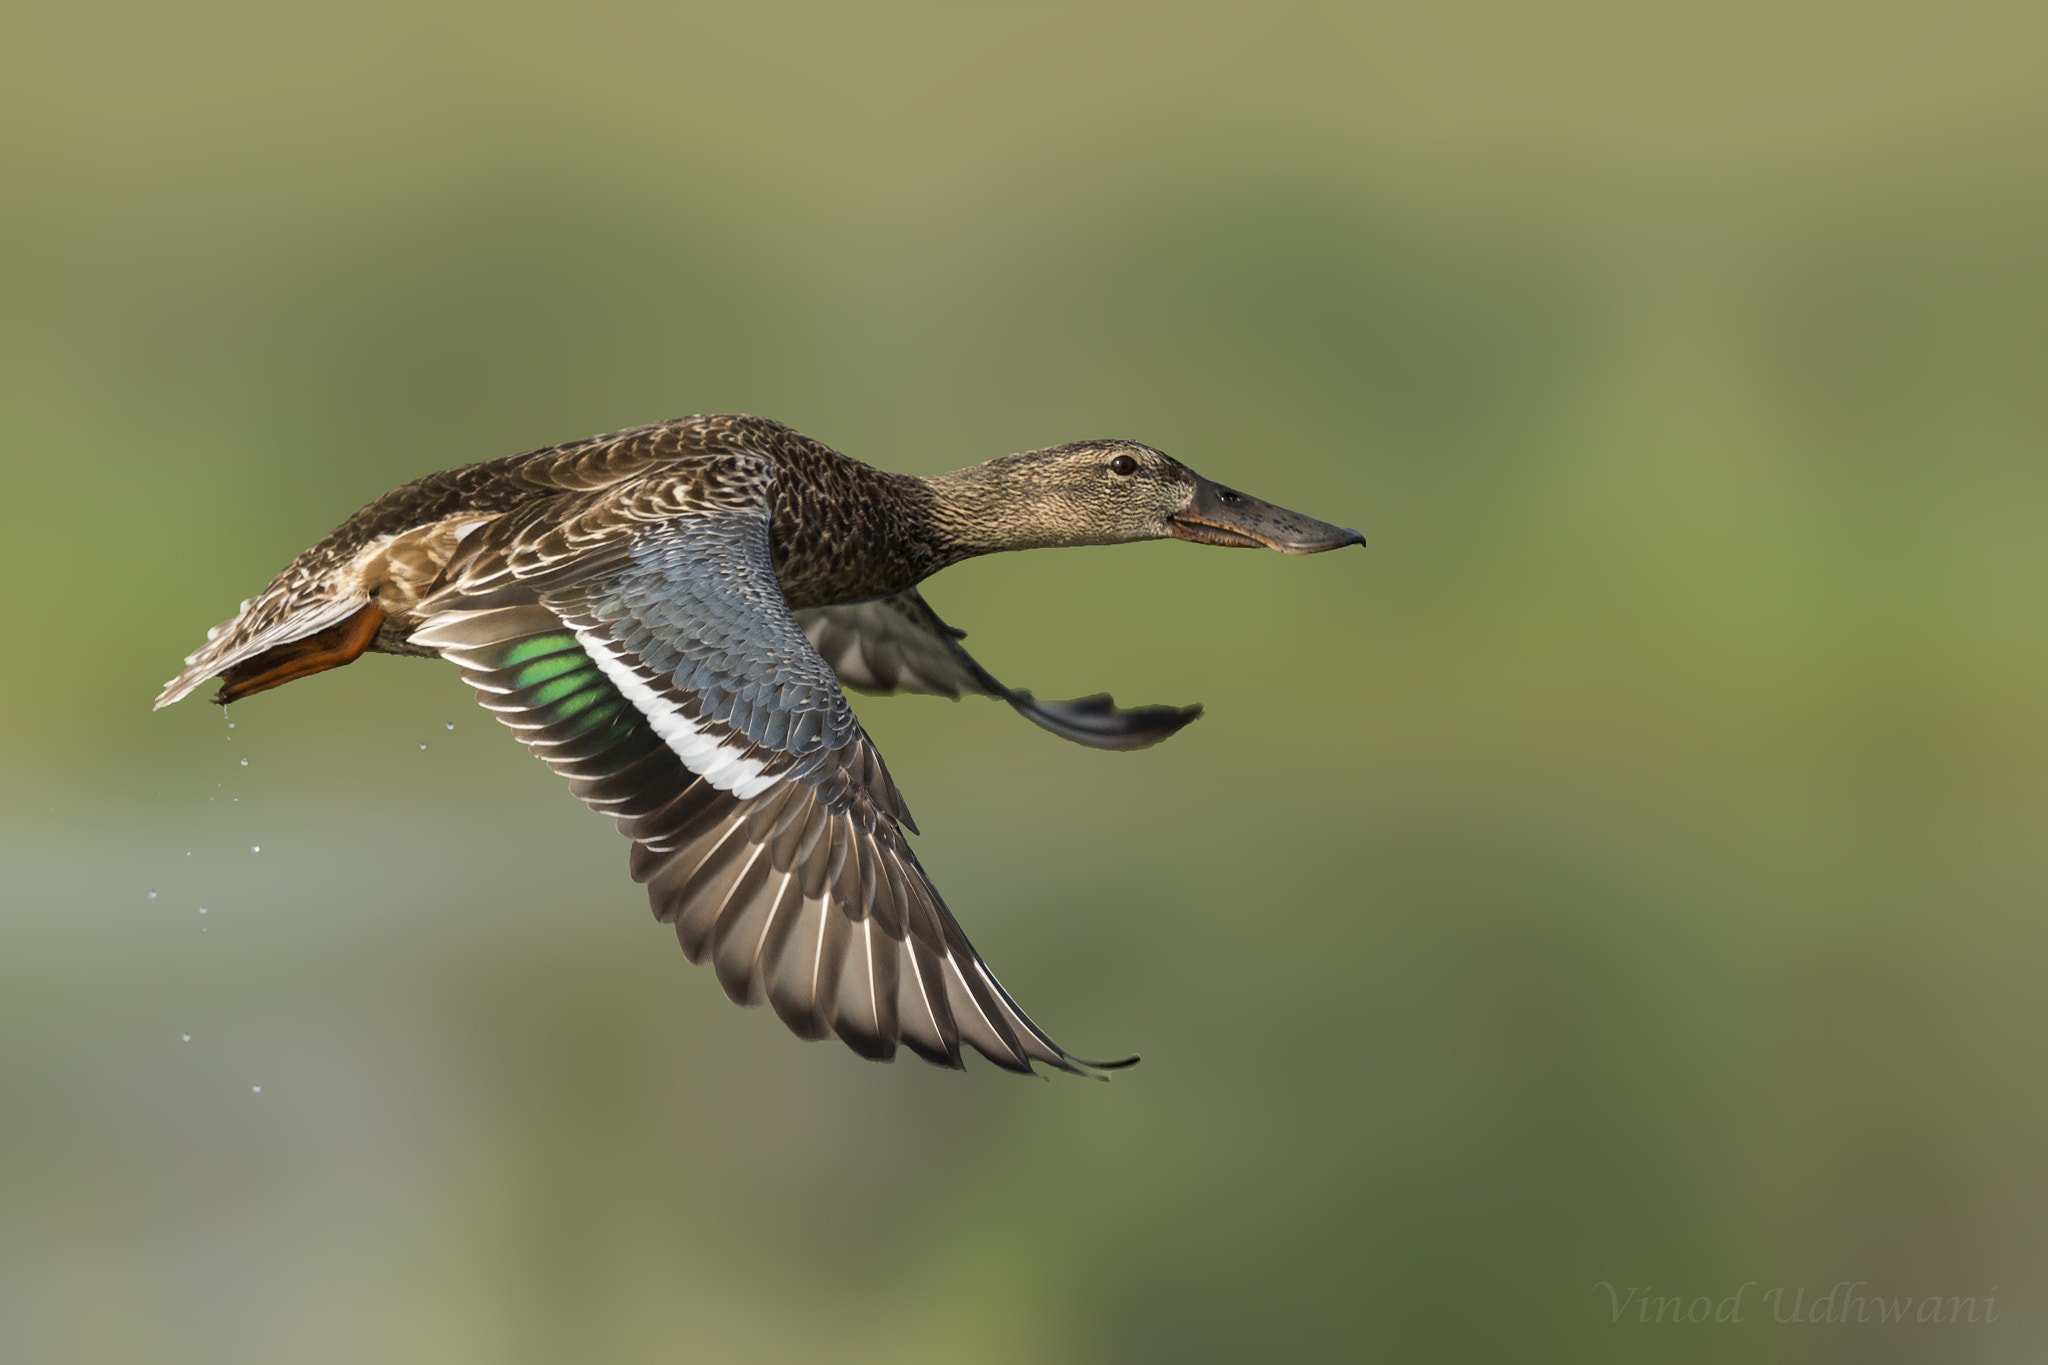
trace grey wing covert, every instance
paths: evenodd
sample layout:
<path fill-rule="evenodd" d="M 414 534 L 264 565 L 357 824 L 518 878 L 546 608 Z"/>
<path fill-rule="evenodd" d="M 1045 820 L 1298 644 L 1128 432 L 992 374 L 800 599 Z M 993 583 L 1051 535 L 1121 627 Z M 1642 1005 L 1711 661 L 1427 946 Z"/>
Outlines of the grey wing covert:
<path fill-rule="evenodd" d="M 964 1043 L 1006 1069 L 1029 1072 L 1034 1062 L 1086 1075 L 1106 1068 L 1071 1056 L 1026 1017 L 971 946 L 903 838 L 909 811 L 832 674 L 783 601 L 772 570 L 765 510 L 715 510 L 653 523 L 583 577 L 558 562 L 536 573 L 529 593 L 496 572 L 467 597 L 459 577 L 427 603 L 426 622 L 411 638 L 458 664 L 484 704 L 632 841 L 631 869 L 693 963 L 709 960 L 729 997 L 745 1005 L 767 1002 L 800 1037 L 837 1035 L 861 1056 L 887 1060 L 900 1043 L 934 1064 L 959 1067 Z"/>

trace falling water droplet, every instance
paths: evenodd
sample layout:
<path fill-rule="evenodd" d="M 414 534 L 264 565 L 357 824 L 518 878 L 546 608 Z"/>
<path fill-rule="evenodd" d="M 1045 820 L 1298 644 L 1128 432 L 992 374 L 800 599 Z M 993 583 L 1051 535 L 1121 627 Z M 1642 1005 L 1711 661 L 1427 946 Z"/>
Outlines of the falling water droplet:
<path fill-rule="evenodd" d="M 198 908 L 198 912 L 200 915 L 204 915 L 208 913 L 207 907 L 203 906 Z"/>
<path fill-rule="evenodd" d="M 192 1035 L 188 1033 L 183 1033 L 181 1036 L 181 1040 L 185 1042 L 191 1041 Z"/>
<path fill-rule="evenodd" d="M 252 1085 L 252 1093 L 260 1094 L 262 1089 L 261 1085 Z"/>
<path fill-rule="evenodd" d="M 231 730 L 235 727 L 235 723 L 231 721 L 227 723 L 227 728 Z"/>
<path fill-rule="evenodd" d="M 240 766 L 248 766 L 248 760 L 244 758 L 240 760 Z"/>
<path fill-rule="evenodd" d="M 422 751 L 425 751 L 427 749 L 427 745 L 425 743 L 421 743 L 418 748 Z"/>
<path fill-rule="evenodd" d="M 260 853 L 260 845 L 252 845 L 252 854 L 256 854 Z"/>
<path fill-rule="evenodd" d="M 149 899 L 158 899 L 158 892 L 155 890 L 149 890 L 147 894 Z"/>
<path fill-rule="evenodd" d="M 445 728 L 446 730 L 451 731 L 455 728 L 453 721 L 446 723 Z"/>

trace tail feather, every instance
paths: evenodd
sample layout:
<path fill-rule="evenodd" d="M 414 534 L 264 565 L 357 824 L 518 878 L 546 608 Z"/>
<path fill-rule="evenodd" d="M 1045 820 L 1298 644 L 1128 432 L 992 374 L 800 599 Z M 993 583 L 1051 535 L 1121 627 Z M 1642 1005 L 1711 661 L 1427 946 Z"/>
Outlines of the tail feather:
<path fill-rule="evenodd" d="M 206 643 L 184 660 L 188 666 L 166 684 L 153 705 L 157 710 L 184 698 L 203 682 L 274 647 L 299 640 L 337 624 L 361 610 L 368 598 L 362 595 L 308 600 L 273 591 L 242 603 L 237 615 L 209 629 Z"/>

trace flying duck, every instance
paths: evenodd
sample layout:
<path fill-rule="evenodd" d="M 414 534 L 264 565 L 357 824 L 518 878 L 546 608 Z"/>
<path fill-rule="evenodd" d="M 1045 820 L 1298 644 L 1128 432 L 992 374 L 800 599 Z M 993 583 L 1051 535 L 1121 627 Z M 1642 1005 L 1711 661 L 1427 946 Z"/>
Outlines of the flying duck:
<path fill-rule="evenodd" d="M 304 553 L 208 637 L 156 700 L 160 709 L 217 675 L 223 705 L 377 652 L 449 659 L 492 712 L 631 841 L 630 870 L 694 964 L 707 960 L 735 1003 L 769 1003 L 792 1031 L 809 1040 L 835 1033 L 860 1056 L 890 1060 L 900 1044 L 935 1065 L 961 1068 L 964 1044 L 1012 1072 L 1048 1067 L 1091 1076 L 1133 1062 L 1092 1063 L 1070 1055 L 1029 1019 L 974 950 L 909 847 L 909 809 L 841 690 L 994 696 L 1055 735 L 1099 749 L 1138 749 L 1167 738 L 1200 715 L 1200 706 L 1118 708 L 1108 695 L 1043 702 L 990 676 L 921 597 L 916 585 L 945 567 L 988 552 L 1169 538 L 1303 555 L 1365 542 L 1361 536 L 1216 485 L 1155 448 L 1125 440 L 1084 441 L 1026 452 L 930 478 L 879 471 L 762 416 L 687 417 L 433 474 L 381 496 Z"/>

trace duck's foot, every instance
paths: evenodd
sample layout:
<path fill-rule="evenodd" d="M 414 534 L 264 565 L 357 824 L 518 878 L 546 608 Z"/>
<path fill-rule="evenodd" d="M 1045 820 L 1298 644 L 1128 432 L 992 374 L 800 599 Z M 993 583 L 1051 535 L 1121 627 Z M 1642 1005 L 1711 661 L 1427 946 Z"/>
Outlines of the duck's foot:
<path fill-rule="evenodd" d="M 232 667 L 222 675 L 222 686 L 213 700 L 221 706 L 297 679 L 351 663 L 369 648 L 386 616 L 373 602 L 340 623 L 305 638 L 275 647 Z"/>

